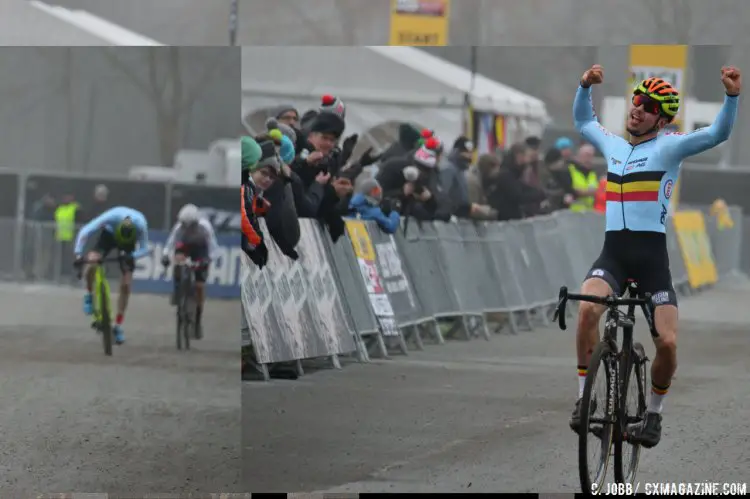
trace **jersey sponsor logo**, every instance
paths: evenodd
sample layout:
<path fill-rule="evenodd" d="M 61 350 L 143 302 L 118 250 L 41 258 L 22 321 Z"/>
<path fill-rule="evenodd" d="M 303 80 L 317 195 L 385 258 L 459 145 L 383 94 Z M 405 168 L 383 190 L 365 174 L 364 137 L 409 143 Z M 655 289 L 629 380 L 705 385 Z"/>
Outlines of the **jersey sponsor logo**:
<path fill-rule="evenodd" d="M 670 199 L 673 191 L 673 185 L 674 185 L 673 181 L 670 179 L 665 183 L 664 188 L 664 194 L 666 198 L 666 199 Z"/>
<path fill-rule="evenodd" d="M 643 158 L 639 158 L 628 162 L 625 171 L 630 171 L 636 168 L 638 168 L 645 167 L 649 158 L 645 157 Z"/>
<path fill-rule="evenodd" d="M 611 160 L 612 164 L 616 166 L 622 164 L 622 161 L 619 160 L 613 157 L 610 157 L 610 162 Z"/>
<path fill-rule="evenodd" d="M 666 222 L 666 219 L 668 214 L 668 210 L 665 204 L 662 204 L 661 207 L 660 220 L 660 222 L 663 226 Z"/>

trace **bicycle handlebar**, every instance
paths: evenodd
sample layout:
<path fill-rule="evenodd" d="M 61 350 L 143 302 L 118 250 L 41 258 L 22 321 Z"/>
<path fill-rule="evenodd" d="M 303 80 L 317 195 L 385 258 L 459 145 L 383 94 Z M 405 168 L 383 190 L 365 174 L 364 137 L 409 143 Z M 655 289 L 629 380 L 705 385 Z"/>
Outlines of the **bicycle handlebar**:
<path fill-rule="evenodd" d="M 560 329 L 565 330 L 567 329 L 565 318 L 566 314 L 566 305 L 568 300 L 581 301 L 603 305 L 609 308 L 616 308 L 620 306 L 627 306 L 631 305 L 640 306 L 646 318 L 651 333 L 654 338 L 658 337 L 658 333 L 656 330 L 653 319 L 653 313 L 654 307 L 650 293 L 645 293 L 643 298 L 623 297 L 619 297 L 612 295 L 604 296 L 576 294 L 568 293 L 567 287 L 564 286 L 560 288 L 559 297 L 559 301 L 554 313 L 553 320 L 558 322 Z"/>

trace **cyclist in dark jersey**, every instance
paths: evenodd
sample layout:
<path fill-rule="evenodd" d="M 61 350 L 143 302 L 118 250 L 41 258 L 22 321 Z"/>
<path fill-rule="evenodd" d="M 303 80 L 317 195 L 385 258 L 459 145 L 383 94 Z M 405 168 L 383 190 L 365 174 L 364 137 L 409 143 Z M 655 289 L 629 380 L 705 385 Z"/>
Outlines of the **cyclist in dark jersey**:
<path fill-rule="evenodd" d="M 195 270 L 196 298 L 197 303 L 196 316 L 196 339 L 202 339 L 202 325 L 201 320 L 205 299 L 204 286 L 208 276 L 210 259 L 215 255 L 218 249 L 218 245 L 213 228 L 209 220 L 200 216 L 198 208 L 192 204 L 188 204 L 182 207 L 178 215 L 178 221 L 173 228 L 164 247 L 162 259 L 162 263 L 166 268 L 170 263 L 170 256 L 174 251 L 175 261 L 184 261 L 187 257 L 195 262 L 200 261 L 204 262 Z M 176 265 L 173 270 L 174 289 L 171 299 L 172 304 L 175 305 L 175 294 L 180 282 L 180 268 Z"/>
<path fill-rule="evenodd" d="M 601 152 L 608 164 L 606 199 L 606 232 L 602 251 L 584 280 L 581 293 L 602 296 L 621 293 L 628 278 L 638 282 L 640 292 L 650 292 L 655 306 L 655 325 L 660 336 L 655 340 L 656 354 L 651 371 L 652 387 L 644 422 L 627 429 L 631 439 L 646 448 L 657 445 L 661 437 L 662 402 L 670 386 L 676 367 L 676 338 L 678 319 L 677 302 L 670 273 L 665 228 L 669 203 L 682 161 L 686 158 L 714 147 L 728 139 L 736 116 L 741 85 L 740 71 L 733 67 L 721 68 L 721 79 L 726 91 L 723 105 L 713 125 L 687 133 L 658 133 L 678 115 L 679 95 L 671 84 L 660 78 L 648 78 L 638 84 L 634 91 L 628 115 L 627 129 L 631 137 L 629 141 L 610 133 L 597 122 L 591 101 L 591 85 L 601 83 L 603 79 L 602 66 L 596 65 L 583 74 L 575 99 L 573 109 L 575 125 L 579 132 Z M 591 354 L 600 337 L 598 326 L 606 307 L 583 302 L 579 310 L 577 342 L 579 393 L 569 426 L 577 432 L 580 426 L 580 402 Z"/>

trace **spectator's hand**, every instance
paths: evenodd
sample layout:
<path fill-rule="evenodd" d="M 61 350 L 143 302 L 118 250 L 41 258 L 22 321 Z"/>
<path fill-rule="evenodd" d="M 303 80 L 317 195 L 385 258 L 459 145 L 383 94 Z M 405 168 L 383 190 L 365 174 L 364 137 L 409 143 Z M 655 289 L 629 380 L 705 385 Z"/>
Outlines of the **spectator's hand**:
<path fill-rule="evenodd" d="M 391 200 L 387 199 L 383 199 L 380 204 L 380 208 L 384 215 L 386 216 L 390 216 L 390 214 L 393 210 L 393 206 Z"/>
<path fill-rule="evenodd" d="M 285 163 L 281 165 L 281 172 L 283 177 L 287 178 L 291 178 L 291 168 Z"/>
<path fill-rule="evenodd" d="M 364 152 L 360 158 L 359 163 L 362 167 L 370 166 L 375 163 L 379 160 L 381 155 L 372 155 L 373 148 L 371 147 Z"/>
<path fill-rule="evenodd" d="M 429 200 L 432 196 L 431 192 L 426 188 L 424 188 L 422 192 L 419 194 L 414 196 L 415 198 L 421 202 L 425 202 Z"/>
<path fill-rule="evenodd" d="M 341 199 L 347 196 L 353 192 L 353 186 L 350 180 L 346 178 L 340 177 L 333 181 L 333 186 L 336 192 L 337 196 Z"/>
<path fill-rule="evenodd" d="M 343 141 L 341 149 L 342 157 L 344 161 L 348 161 L 358 141 L 358 134 L 353 134 L 348 137 Z"/>
<path fill-rule="evenodd" d="M 726 90 L 726 94 L 734 96 L 739 95 L 741 90 L 741 74 L 740 70 L 732 66 L 721 68 L 721 78 Z"/>
<path fill-rule="evenodd" d="M 574 196 L 568 193 L 563 197 L 563 201 L 565 205 L 569 206 L 570 205 L 574 202 Z"/>
<path fill-rule="evenodd" d="M 603 82 L 603 69 L 601 65 L 595 64 L 588 70 L 582 75 L 581 82 L 584 87 L 588 87 L 594 84 L 599 84 Z"/>
<path fill-rule="evenodd" d="M 321 172 L 316 175 L 315 181 L 322 185 L 324 185 L 328 183 L 331 177 L 331 174 L 326 172 Z"/>
<path fill-rule="evenodd" d="M 403 187 L 403 192 L 404 196 L 410 196 L 413 194 L 414 190 L 414 184 L 411 182 L 406 182 Z"/>
<path fill-rule="evenodd" d="M 316 165 L 322 161 L 324 159 L 325 155 L 319 151 L 313 151 L 307 156 L 306 160 L 309 165 Z"/>
<path fill-rule="evenodd" d="M 166 268 L 167 267 L 170 265 L 170 260 L 169 256 L 163 256 L 161 260 L 161 262 L 162 266 Z"/>
<path fill-rule="evenodd" d="M 268 258 L 268 249 L 264 241 L 263 241 L 251 251 L 249 256 L 256 265 L 261 269 L 267 264 Z"/>

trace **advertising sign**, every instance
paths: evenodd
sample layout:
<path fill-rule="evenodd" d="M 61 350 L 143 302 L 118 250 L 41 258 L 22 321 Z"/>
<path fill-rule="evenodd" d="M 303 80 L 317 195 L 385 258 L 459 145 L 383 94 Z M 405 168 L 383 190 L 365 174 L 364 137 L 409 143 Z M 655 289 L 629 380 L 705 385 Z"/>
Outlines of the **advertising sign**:
<path fill-rule="evenodd" d="M 448 41 L 450 0 L 391 0 L 390 45 L 407 46 L 448 46 Z"/>

